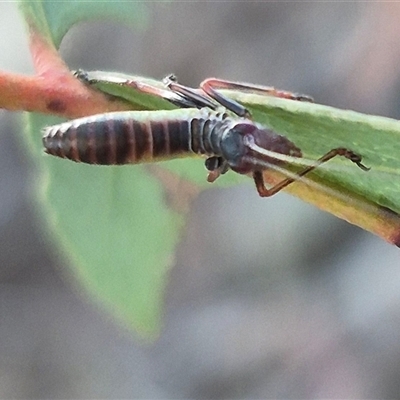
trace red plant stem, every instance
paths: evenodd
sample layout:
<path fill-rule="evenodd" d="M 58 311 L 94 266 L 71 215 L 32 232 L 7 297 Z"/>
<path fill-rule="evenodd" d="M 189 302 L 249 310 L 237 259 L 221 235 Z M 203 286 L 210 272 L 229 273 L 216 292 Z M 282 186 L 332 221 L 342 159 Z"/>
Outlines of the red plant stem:
<path fill-rule="evenodd" d="M 53 45 L 43 36 L 30 26 L 30 47 L 34 65 L 37 75 L 33 76 L 28 76 L 0 71 L 0 108 L 13 111 L 21 110 L 62 116 L 68 118 L 75 118 L 83 116 L 106 112 L 130 109 L 129 104 L 118 100 L 111 100 L 104 95 L 87 87 L 73 76 Z"/>
<path fill-rule="evenodd" d="M 68 75 L 58 74 L 53 74 L 47 77 L 41 76 L 28 76 L 3 72 L 0 71 L 0 108 L 13 111 L 21 110 L 63 116 L 70 118 L 75 118 L 88 115 L 119 110 L 125 110 L 129 109 L 129 105 L 121 101 L 111 101 L 102 94 L 91 90 L 77 80 L 68 71 Z"/>
<path fill-rule="evenodd" d="M 29 46 L 32 57 L 33 64 L 37 74 L 41 76 L 51 75 L 55 72 L 60 73 L 67 74 L 69 71 L 67 66 L 60 56 L 54 45 L 40 32 L 38 32 L 34 25 L 28 22 L 29 26 Z"/>

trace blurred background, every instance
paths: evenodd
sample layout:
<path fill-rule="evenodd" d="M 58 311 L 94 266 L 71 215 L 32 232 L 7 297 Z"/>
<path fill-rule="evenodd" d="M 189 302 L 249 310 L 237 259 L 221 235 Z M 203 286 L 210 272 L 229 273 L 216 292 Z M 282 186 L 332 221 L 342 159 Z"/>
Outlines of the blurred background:
<path fill-rule="evenodd" d="M 35 169 L 18 140 L 17 131 L 24 129 L 20 114 L 0 111 L 0 398 L 400 398 L 400 250 L 370 234 L 283 193 L 268 199 L 260 199 L 251 183 L 228 189 L 214 188 L 203 192 L 195 202 L 170 277 L 162 335 L 156 343 L 143 345 L 134 334 L 119 327 L 110 316 L 88 300 L 63 272 L 67 266 L 41 235 L 28 186 L 35 178 Z M 195 86 L 208 76 L 268 85 L 311 95 L 320 103 L 396 118 L 400 118 L 400 4 L 384 2 L 321 3 L 217 2 L 183 2 L 167 4 L 149 2 L 149 22 L 146 29 L 134 32 L 118 24 L 100 22 L 77 26 L 66 35 L 61 51 L 70 68 L 111 70 L 160 78 L 173 71 L 187 85 Z M 0 69 L 17 72 L 32 73 L 24 27 L 14 3 L 0 2 Z"/>

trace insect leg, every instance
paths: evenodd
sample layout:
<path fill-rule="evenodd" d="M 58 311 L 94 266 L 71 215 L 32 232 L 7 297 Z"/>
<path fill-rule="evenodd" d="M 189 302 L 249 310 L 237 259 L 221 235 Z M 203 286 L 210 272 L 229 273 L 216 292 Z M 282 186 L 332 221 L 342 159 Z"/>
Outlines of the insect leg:
<path fill-rule="evenodd" d="M 183 108 L 195 108 L 198 106 L 187 97 L 183 96 L 176 92 L 164 89 L 164 88 L 155 86 L 136 79 L 130 79 L 127 76 L 121 77 L 117 75 L 113 76 L 104 75 L 104 77 L 90 77 L 96 74 L 79 69 L 74 72 L 74 76 L 82 82 L 89 85 L 94 85 L 100 83 L 109 83 L 134 89 L 144 93 L 160 97 L 169 101 L 176 106 Z"/>
<path fill-rule="evenodd" d="M 196 106 L 194 103 L 185 97 L 180 95 L 177 93 L 167 90 L 143 83 L 132 81 L 126 81 L 125 85 L 133 87 L 145 93 L 161 97 L 169 101 L 175 105 L 179 107 L 186 108 L 192 108 Z"/>
<path fill-rule="evenodd" d="M 279 90 L 271 87 L 242 83 L 214 78 L 208 78 L 201 83 L 200 86 L 203 90 L 207 94 L 225 107 L 239 116 L 249 118 L 250 114 L 246 108 L 239 103 L 218 92 L 218 89 L 238 90 L 252 92 L 250 93 L 255 93 L 294 100 L 301 101 L 313 102 L 313 99 L 307 95 L 297 94 L 287 91 Z"/>
<path fill-rule="evenodd" d="M 203 94 L 199 93 L 197 89 L 190 88 L 179 83 L 178 83 L 177 79 L 175 75 L 171 74 L 163 79 L 164 84 L 174 93 L 175 93 L 186 99 L 187 101 L 193 103 L 192 107 L 200 108 L 207 107 L 215 111 L 218 107 L 218 104 L 217 104 Z"/>
<path fill-rule="evenodd" d="M 362 157 L 348 149 L 344 148 L 336 148 L 331 150 L 315 162 L 315 164 L 309 166 L 297 173 L 295 177 L 291 178 L 291 177 L 285 179 L 270 188 L 267 188 L 263 178 L 262 171 L 254 171 L 253 176 L 254 181 L 258 192 L 261 197 L 269 197 L 277 193 L 284 188 L 310 172 L 315 169 L 322 164 L 330 160 L 336 156 L 342 156 L 348 159 L 356 164 L 360 168 L 364 171 L 369 171 L 370 169 L 361 163 Z"/>
<path fill-rule="evenodd" d="M 175 91 L 168 90 L 144 83 L 144 82 L 135 81 L 131 81 L 127 80 L 124 84 L 125 86 L 129 86 L 142 92 L 163 98 L 169 101 L 175 105 L 179 107 L 186 108 L 195 108 L 197 107 L 196 103 L 189 98 Z"/>
<path fill-rule="evenodd" d="M 82 69 L 78 69 L 75 71 L 73 71 L 73 76 L 75 77 L 83 83 L 86 84 L 91 84 L 92 82 L 92 81 L 89 77 L 89 76 L 88 72 Z"/>
<path fill-rule="evenodd" d="M 207 78 L 199 85 L 207 94 L 210 87 L 214 91 L 217 89 L 238 90 L 245 91 L 258 94 L 294 100 L 298 101 L 313 102 L 313 98 L 307 95 L 295 93 L 288 91 L 280 90 L 273 87 L 238 82 L 226 80 L 215 78 Z"/>
<path fill-rule="evenodd" d="M 211 183 L 215 181 L 220 175 L 224 174 L 229 170 L 229 166 L 227 162 L 221 157 L 215 156 L 211 156 L 213 157 L 210 157 L 205 160 L 205 164 L 206 168 L 209 172 L 207 177 L 207 181 Z"/>

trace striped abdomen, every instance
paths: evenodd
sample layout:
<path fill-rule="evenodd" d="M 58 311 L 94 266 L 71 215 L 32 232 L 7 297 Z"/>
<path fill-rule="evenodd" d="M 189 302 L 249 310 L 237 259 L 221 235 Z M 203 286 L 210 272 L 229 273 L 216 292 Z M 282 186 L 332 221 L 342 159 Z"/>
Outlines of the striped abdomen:
<path fill-rule="evenodd" d="M 146 162 L 177 157 L 192 153 L 212 155 L 219 154 L 219 144 L 221 128 L 224 124 L 225 114 L 218 113 L 205 109 L 201 110 L 190 109 L 186 110 L 160 111 L 121 112 L 102 114 L 74 120 L 46 128 L 44 132 L 43 141 L 45 151 L 49 154 L 79 162 L 110 165 Z"/>

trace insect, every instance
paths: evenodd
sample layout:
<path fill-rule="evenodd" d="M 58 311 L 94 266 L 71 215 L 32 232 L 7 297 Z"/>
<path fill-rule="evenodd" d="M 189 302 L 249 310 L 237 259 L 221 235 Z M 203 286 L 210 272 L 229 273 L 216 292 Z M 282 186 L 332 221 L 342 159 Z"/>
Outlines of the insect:
<path fill-rule="evenodd" d="M 218 89 L 233 89 L 249 91 L 299 101 L 313 101 L 310 97 L 268 87 L 244 84 L 212 78 L 207 79 L 201 83 L 199 91 L 180 84 L 172 74 L 164 79 L 165 89 L 149 85 L 143 85 L 140 90 L 165 98 L 183 109 L 163 111 L 131 111 L 107 113 L 78 119 L 45 128 L 43 139 L 45 150 L 48 154 L 84 163 L 109 165 L 134 164 L 197 155 L 206 156 L 205 166 L 208 171 L 207 181 L 213 182 L 221 175 L 230 170 L 240 174 L 252 174 L 258 194 L 263 197 L 272 196 L 290 184 L 336 156 L 343 156 L 365 171 L 370 169 L 361 163 L 362 157 L 351 150 L 342 147 L 332 149 L 309 166 L 269 188 L 265 184 L 262 172 L 272 166 L 284 166 L 288 157 L 302 158 L 302 151 L 289 139 L 253 121 L 250 113 L 244 106 L 221 93 Z"/>

